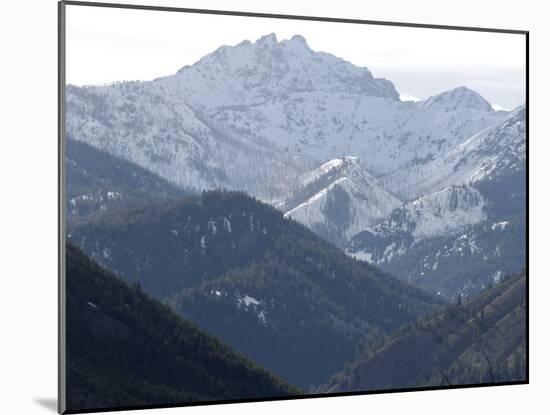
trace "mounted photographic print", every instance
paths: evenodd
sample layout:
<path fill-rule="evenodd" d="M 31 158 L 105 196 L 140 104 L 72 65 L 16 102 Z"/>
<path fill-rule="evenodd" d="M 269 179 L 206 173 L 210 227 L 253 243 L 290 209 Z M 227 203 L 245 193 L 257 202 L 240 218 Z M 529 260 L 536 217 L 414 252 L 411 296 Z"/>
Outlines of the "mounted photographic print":
<path fill-rule="evenodd" d="M 528 33 L 524 31 L 365 21 L 360 20 L 77 2 L 59 2 L 60 238 L 60 413 L 131 409 L 509 384 L 528 383 L 527 166 L 527 75 Z"/>

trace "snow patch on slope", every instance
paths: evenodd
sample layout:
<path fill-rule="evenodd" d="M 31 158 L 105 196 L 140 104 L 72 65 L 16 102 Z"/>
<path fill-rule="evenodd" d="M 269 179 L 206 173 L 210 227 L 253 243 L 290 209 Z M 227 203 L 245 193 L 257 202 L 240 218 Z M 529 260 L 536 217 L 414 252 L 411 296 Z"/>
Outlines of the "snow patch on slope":
<path fill-rule="evenodd" d="M 395 211 L 381 224 L 369 230 L 374 235 L 386 235 L 397 232 L 403 232 L 408 233 L 416 240 L 432 237 L 452 234 L 485 220 L 487 216 L 485 209 L 486 202 L 478 190 L 467 186 L 453 186 L 421 197 L 411 202 L 406 203 Z"/>

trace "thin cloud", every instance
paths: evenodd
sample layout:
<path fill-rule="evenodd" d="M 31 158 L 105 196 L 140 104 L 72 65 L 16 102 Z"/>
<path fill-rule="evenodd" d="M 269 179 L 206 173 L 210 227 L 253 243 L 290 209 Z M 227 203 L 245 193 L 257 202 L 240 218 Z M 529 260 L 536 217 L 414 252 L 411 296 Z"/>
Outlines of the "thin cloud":
<path fill-rule="evenodd" d="M 402 93 L 400 96 L 400 100 L 403 102 L 409 101 L 416 102 L 420 101 L 421 99 L 414 95 L 407 93 Z"/>
<path fill-rule="evenodd" d="M 497 104 L 491 104 L 492 108 L 496 111 L 509 111 L 509 109 L 503 107 Z"/>

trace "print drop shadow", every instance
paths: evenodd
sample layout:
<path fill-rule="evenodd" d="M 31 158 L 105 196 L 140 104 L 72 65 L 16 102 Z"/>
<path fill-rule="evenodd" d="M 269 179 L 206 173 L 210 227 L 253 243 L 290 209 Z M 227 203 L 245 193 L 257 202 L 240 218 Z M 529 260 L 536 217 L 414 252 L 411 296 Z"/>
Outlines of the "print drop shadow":
<path fill-rule="evenodd" d="M 51 411 L 56 413 L 57 411 L 57 399 L 53 398 L 35 398 L 34 401 L 37 404 Z"/>

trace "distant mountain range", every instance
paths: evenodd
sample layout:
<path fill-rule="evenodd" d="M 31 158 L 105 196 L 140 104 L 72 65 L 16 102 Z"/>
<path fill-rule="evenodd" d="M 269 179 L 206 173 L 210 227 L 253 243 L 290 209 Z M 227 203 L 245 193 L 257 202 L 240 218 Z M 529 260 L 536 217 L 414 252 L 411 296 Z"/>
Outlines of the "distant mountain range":
<path fill-rule="evenodd" d="M 284 218 L 282 212 L 240 193 L 215 191 L 173 202 L 151 203 L 89 220 L 70 229 L 69 240 L 105 267 L 169 304 L 175 311 L 293 384 L 306 389 L 324 383 L 363 348 L 376 343 L 403 324 L 413 322 L 417 317 L 441 307 L 443 303 L 363 262 L 354 260 L 295 221 Z"/>
<path fill-rule="evenodd" d="M 381 178 L 383 185 L 408 200 L 412 200 L 420 196 L 452 185 L 469 184 L 477 184 L 496 179 L 502 176 L 521 173 L 525 176 L 526 142 L 526 123 L 525 104 L 501 117 L 497 122 L 473 135 L 463 142 L 450 149 L 438 158 L 421 165 L 405 169 Z"/>
<path fill-rule="evenodd" d="M 354 236 L 346 250 L 349 254 L 366 260 L 397 276 L 423 288 L 451 299 L 455 298 L 457 293 L 474 294 L 507 273 L 519 272 L 526 264 L 526 174 L 525 109 L 523 105 L 506 116 L 497 124 L 475 135 L 443 156 L 412 171 L 405 172 L 382 183 L 408 183 L 411 194 L 422 195 L 396 209 L 378 225 L 366 229 Z M 422 194 L 427 189 L 436 191 Z"/>
<path fill-rule="evenodd" d="M 322 390 L 326 392 L 370 391 L 375 390 L 435 386 L 447 386 L 516 381 L 525 381 L 527 372 L 526 361 L 526 278 L 524 273 L 513 276 L 486 290 L 473 300 L 453 305 L 441 313 L 421 320 L 396 332 L 377 351 L 371 351 L 349 365 L 344 371 L 333 378 Z"/>
<path fill-rule="evenodd" d="M 527 165 L 525 104 L 511 111 L 497 111 L 477 92 L 462 86 L 418 102 L 401 102 L 394 84 L 331 54 L 313 51 L 301 35 L 280 41 L 272 34 L 254 41 L 222 47 L 172 75 L 146 82 L 122 82 L 104 86 L 67 87 L 66 159 L 68 378 L 70 407 L 99 409 L 112 406 L 282 396 L 306 391 L 337 392 L 525 380 L 525 298 Z"/>
<path fill-rule="evenodd" d="M 178 317 L 167 307 L 152 299 L 137 286 L 131 287 L 84 255 L 80 250 L 69 244 L 67 248 L 66 288 L 67 296 L 67 346 L 66 365 L 68 410 L 100 410 L 108 408 L 174 404 L 295 395 L 302 392 L 292 387 L 212 337 L 202 332 L 190 323 Z"/>
<path fill-rule="evenodd" d="M 405 166 L 418 165 L 437 157 L 499 119 L 503 115 L 470 101 L 480 100 L 476 92 L 462 88 L 462 93 L 441 98 L 462 109 L 453 112 L 435 110 L 422 105 L 401 102 L 391 81 L 374 78 L 368 69 L 357 67 L 333 55 L 312 51 L 301 36 L 278 42 L 274 35 L 268 35 L 254 43 L 244 42 L 235 46 L 223 46 L 191 66 L 186 66 L 175 74 L 149 82 L 124 82 L 109 86 L 67 87 L 67 132 L 72 137 L 140 165 L 170 181 L 184 186 L 208 189 L 220 187 L 247 191 L 267 201 L 285 196 L 294 183 L 294 178 L 324 162 L 344 155 L 357 156 L 365 168 L 375 176 L 400 170 Z"/>
<path fill-rule="evenodd" d="M 93 156 L 127 162 L 125 169 L 142 178 L 140 183 L 122 177 L 129 205 L 160 197 L 172 198 L 181 188 L 186 193 L 220 188 L 243 191 L 276 207 L 357 259 L 369 261 L 399 278 L 448 299 L 473 294 L 506 273 L 521 271 L 525 262 L 526 128 L 524 104 L 510 112 L 493 110 L 489 102 L 477 92 L 461 86 L 418 102 L 403 102 L 391 81 L 374 77 L 370 71 L 328 53 L 313 51 L 302 36 L 280 41 L 272 34 L 252 42 L 246 41 L 234 46 L 224 46 L 172 75 L 145 82 L 123 82 L 105 86 L 67 87 L 67 132 L 70 139 L 100 152 Z M 92 186 L 82 170 L 91 171 L 81 159 L 80 164 L 68 164 L 68 190 L 69 216 L 84 216 L 120 206 L 117 167 L 104 168 Z M 455 264 L 471 259 L 463 268 Z M 499 228 L 505 221 L 513 226 Z M 469 248 L 459 249 L 466 241 Z"/>

